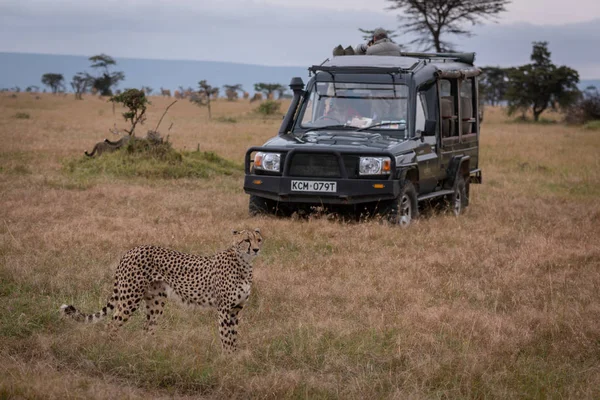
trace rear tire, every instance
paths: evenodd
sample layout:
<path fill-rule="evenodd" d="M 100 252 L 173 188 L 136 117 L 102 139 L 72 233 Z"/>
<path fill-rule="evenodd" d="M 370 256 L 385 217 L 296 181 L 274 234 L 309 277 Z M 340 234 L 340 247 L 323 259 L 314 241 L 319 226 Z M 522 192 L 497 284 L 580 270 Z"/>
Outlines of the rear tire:
<path fill-rule="evenodd" d="M 417 194 L 413 184 L 409 181 L 406 181 L 402 188 L 399 196 L 392 204 L 391 209 L 388 215 L 388 219 L 391 223 L 405 227 L 409 226 L 419 215 L 418 208 Z"/>
<path fill-rule="evenodd" d="M 469 184 L 465 180 L 464 176 L 459 176 L 456 180 L 453 187 L 453 194 L 449 195 L 447 199 L 447 204 L 448 210 L 452 212 L 456 216 L 463 214 L 468 206 L 469 202 L 468 196 L 469 194 Z"/>

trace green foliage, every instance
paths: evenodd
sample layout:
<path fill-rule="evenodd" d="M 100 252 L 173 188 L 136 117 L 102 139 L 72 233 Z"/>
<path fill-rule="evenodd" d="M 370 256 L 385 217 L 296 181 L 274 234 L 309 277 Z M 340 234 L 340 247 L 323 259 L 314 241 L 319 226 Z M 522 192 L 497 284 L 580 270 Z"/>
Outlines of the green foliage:
<path fill-rule="evenodd" d="M 559 106 L 565 108 L 574 104 L 579 96 L 578 84 L 579 78 L 577 71 L 565 66 L 556 67 L 550 60 L 550 53 L 547 48 L 547 42 L 534 42 L 531 58 L 533 63 L 510 69 L 508 73 L 509 83 L 506 95 L 509 105 L 508 111 L 510 115 L 519 111 L 524 115 L 528 109 L 532 109 L 534 120 L 538 121 L 542 112 L 551 107 L 555 109 Z"/>
<path fill-rule="evenodd" d="M 125 147 L 112 153 L 103 154 L 102 157 L 89 158 L 89 157 L 73 159 L 65 163 L 63 170 L 68 174 L 78 179 L 88 179 L 92 177 L 105 175 L 119 177 L 141 177 L 159 179 L 197 178 L 204 178 L 216 175 L 230 175 L 242 171 L 242 167 L 211 152 L 196 151 L 192 152 L 180 152 L 172 148 L 169 142 L 155 142 L 145 139 L 141 139 L 133 137 Z"/>
<path fill-rule="evenodd" d="M 493 106 L 496 105 L 505 99 L 506 93 L 508 86 L 508 73 L 507 69 L 498 67 L 482 67 L 482 73 L 479 78 L 479 91 L 480 95 L 486 102 Z"/>
<path fill-rule="evenodd" d="M 262 102 L 256 110 L 259 113 L 265 115 L 271 115 L 275 114 L 280 111 L 279 110 L 282 104 L 277 101 L 272 100 L 269 100 Z"/>
<path fill-rule="evenodd" d="M 138 123 L 143 124 L 146 118 L 145 114 L 147 107 L 150 103 L 147 99 L 144 91 L 137 89 L 126 89 L 125 91 L 117 95 L 111 97 L 109 101 L 122 105 L 128 109 L 128 111 L 122 114 L 126 121 L 131 121 L 131 128 L 125 131 L 130 135 L 134 135 L 135 128 Z"/>
<path fill-rule="evenodd" d="M 18 112 L 14 114 L 14 118 L 19 119 L 28 119 L 30 118 L 30 114 L 26 112 Z"/>
<path fill-rule="evenodd" d="M 52 73 L 47 73 L 42 76 L 41 81 L 44 85 L 49 87 L 54 94 L 60 90 L 64 90 L 64 77 L 62 74 Z"/>

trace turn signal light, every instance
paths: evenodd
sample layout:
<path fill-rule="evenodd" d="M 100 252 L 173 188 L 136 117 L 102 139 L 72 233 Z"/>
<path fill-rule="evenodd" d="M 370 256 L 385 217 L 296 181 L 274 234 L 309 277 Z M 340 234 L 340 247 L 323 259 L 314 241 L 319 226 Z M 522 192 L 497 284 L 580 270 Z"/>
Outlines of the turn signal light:
<path fill-rule="evenodd" d="M 385 188 L 385 185 L 383 184 L 373 184 L 373 187 L 376 189 L 381 189 Z"/>
<path fill-rule="evenodd" d="M 390 172 L 391 170 L 391 160 L 389 159 L 385 159 L 383 160 L 382 171 L 385 172 Z"/>

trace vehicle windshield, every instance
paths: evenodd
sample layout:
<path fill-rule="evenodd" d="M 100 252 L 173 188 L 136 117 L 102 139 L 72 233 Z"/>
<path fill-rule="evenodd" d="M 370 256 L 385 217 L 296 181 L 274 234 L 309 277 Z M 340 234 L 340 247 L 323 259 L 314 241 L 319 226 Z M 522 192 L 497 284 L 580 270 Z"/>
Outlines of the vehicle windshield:
<path fill-rule="evenodd" d="M 368 130 L 370 126 L 375 130 L 389 130 L 406 131 L 408 95 L 408 87 L 402 84 L 318 82 L 311 89 L 302 111 L 300 127 L 309 130 L 326 129 L 327 127 L 336 128 L 354 127 L 358 130 Z"/>

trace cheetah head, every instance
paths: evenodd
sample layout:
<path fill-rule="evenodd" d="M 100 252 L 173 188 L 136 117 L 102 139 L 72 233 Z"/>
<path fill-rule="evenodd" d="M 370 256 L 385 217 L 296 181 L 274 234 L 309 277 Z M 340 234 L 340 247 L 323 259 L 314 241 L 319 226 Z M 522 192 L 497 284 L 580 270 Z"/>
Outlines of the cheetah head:
<path fill-rule="evenodd" d="M 233 246 L 241 252 L 241 253 L 246 254 L 251 257 L 257 256 L 259 252 L 262 245 L 262 237 L 258 228 L 254 230 L 243 230 L 239 231 L 235 230 L 233 232 Z"/>

